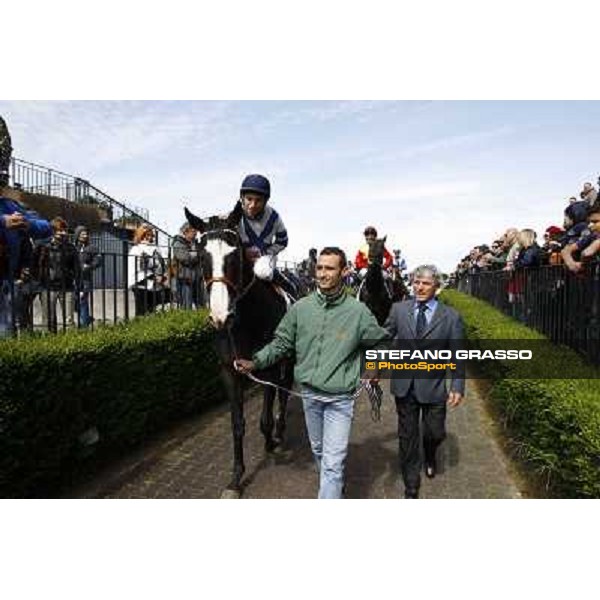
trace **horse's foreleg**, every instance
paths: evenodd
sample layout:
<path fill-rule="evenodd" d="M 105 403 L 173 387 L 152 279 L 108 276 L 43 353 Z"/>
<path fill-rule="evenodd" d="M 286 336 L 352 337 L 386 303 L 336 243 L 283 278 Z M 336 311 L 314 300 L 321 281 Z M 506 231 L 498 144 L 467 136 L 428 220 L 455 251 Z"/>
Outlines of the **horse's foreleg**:
<path fill-rule="evenodd" d="M 234 459 L 232 479 L 227 487 L 229 490 L 240 491 L 240 485 L 245 469 L 243 451 L 243 442 L 245 433 L 244 402 L 244 395 L 243 388 L 239 379 L 235 374 L 227 373 L 225 377 L 225 382 L 230 402 L 230 410 L 233 439 Z"/>
<path fill-rule="evenodd" d="M 243 393 L 240 389 L 239 397 L 233 403 L 231 407 L 232 430 L 233 434 L 234 450 L 234 454 L 233 477 L 228 487 L 239 491 L 241 480 L 245 471 L 243 451 L 243 444 L 245 432 L 245 422 L 243 404 Z"/>
<path fill-rule="evenodd" d="M 268 452 L 272 452 L 276 445 L 273 438 L 273 429 L 274 425 L 273 414 L 273 407 L 275 395 L 275 390 L 269 386 L 265 386 L 263 393 L 263 404 L 260 422 L 260 429 L 265 439 L 265 450 Z"/>
<path fill-rule="evenodd" d="M 279 390 L 278 397 L 278 411 L 275 424 L 275 435 L 274 437 L 277 444 L 282 443 L 286 428 L 287 406 L 289 395 L 288 391 Z M 286 390 L 292 389 L 293 381 L 293 365 L 284 363 L 281 373 L 282 374 L 281 383 L 282 387 Z"/>
<path fill-rule="evenodd" d="M 286 419 L 287 413 L 287 405 L 289 396 L 288 392 L 280 391 L 278 395 L 278 410 L 275 422 L 275 430 L 274 439 L 277 444 L 281 444 L 283 441 L 287 423 Z"/>

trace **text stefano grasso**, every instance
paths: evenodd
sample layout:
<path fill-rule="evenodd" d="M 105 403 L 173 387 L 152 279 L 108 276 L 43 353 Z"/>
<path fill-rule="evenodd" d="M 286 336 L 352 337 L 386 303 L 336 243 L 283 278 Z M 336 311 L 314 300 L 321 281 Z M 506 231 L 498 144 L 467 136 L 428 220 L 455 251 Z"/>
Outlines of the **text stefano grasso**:
<path fill-rule="evenodd" d="M 371 361 L 416 360 L 531 360 L 533 357 L 533 351 L 529 349 L 497 349 L 491 350 L 459 349 L 455 350 L 447 349 L 425 349 L 421 350 L 417 349 L 370 349 L 365 351 L 365 360 Z"/>

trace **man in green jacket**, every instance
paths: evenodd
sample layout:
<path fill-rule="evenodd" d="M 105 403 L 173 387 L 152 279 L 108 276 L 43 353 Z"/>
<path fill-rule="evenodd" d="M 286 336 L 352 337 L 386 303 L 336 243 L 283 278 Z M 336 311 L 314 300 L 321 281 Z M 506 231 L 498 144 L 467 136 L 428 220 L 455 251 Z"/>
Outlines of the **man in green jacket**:
<path fill-rule="evenodd" d="M 236 368 L 245 373 L 270 366 L 286 356 L 295 354 L 295 380 L 301 389 L 307 430 L 320 477 L 318 498 L 341 498 L 344 481 L 344 466 L 347 453 L 356 391 L 360 382 L 360 350 L 388 337 L 386 331 L 378 325 L 376 319 L 366 306 L 346 294 L 342 279 L 347 275 L 347 263 L 345 254 L 340 248 L 328 247 L 321 251 L 316 268 L 318 290 L 294 304 L 277 327 L 273 341 L 256 353 L 251 360 L 238 359 L 235 363 Z"/>

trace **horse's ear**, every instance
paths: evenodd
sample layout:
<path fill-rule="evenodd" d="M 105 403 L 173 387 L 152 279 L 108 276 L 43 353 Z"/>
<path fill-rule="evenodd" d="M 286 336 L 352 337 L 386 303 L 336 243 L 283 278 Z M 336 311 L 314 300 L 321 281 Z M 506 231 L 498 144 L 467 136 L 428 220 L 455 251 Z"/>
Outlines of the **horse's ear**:
<path fill-rule="evenodd" d="M 229 229 L 235 230 L 240 222 L 243 212 L 241 202 L 238 200 L 234 208 L 228 216 L 226 222 L 226 227 Z"/>
<path fill-rule="evenodd" d="M 384 236 L 382 240 L 385 245 L 385 243 L 387 238 L 387 234 L 386 236 Z"/>
<path fill-rule="evenodd" d="M 184 207 L 184 211 L 186 218 L 188 222 L 191 226 L 202 234 L 206 229 L 206 225 L 204 221 L 189 211 L 187 207 Z"/>

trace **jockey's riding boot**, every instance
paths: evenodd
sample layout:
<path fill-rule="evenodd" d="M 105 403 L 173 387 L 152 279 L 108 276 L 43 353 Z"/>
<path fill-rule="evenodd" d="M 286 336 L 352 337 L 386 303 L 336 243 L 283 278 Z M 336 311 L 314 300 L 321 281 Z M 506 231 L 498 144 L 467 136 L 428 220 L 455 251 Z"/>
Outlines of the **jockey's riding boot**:
<path fill-rule="evenodd" d="M 273 283 L 283 289 L 294 300 L 298 299 L 299 293 L 292 281 L 283 275 L 280 271 L 276 269 L 273 276 Z"/>

